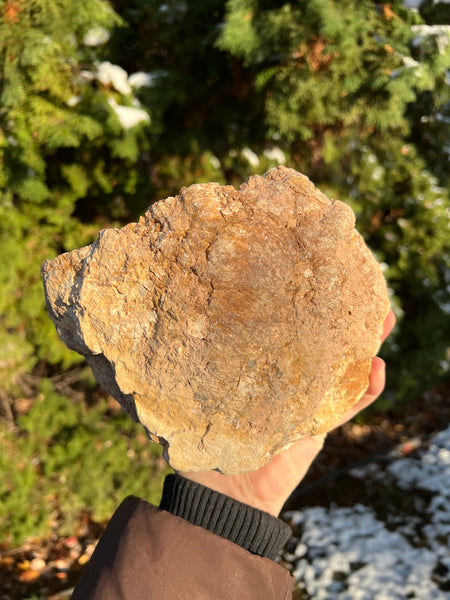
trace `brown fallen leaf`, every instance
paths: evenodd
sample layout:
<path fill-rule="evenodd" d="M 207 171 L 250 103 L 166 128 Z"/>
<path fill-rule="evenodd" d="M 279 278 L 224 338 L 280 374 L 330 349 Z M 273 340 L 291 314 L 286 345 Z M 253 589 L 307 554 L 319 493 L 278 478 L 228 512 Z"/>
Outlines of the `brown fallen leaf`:
<path fill-rule="evenodd" d="M 19 576 L 19 581 L 24 582 L 29 582 L 34 581 L 40 577 L 41 576 L 41 572 L 30 569 L 27 570 L 22 572 Z"/>

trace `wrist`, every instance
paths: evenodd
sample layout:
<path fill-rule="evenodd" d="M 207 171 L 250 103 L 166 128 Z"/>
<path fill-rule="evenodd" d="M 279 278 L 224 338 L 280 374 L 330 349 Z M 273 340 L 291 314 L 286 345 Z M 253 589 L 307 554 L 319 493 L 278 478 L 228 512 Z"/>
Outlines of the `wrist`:
<path fill-rule="evenodd" d="M 242 547 L 252 553 L 267 558 L 275 559 L 290 536 L 291 532 L 289 526 L 273 516 L 267 513 L 210 488 L 179 475 L 168 475 L 165 481 L 160 508 L 178 516 Z"/>
<path fill-rule="evenodd" d="M 246 484 L 245 480 L 242 476 L 224 475 L 215 471 L 209 471 L 205 472 L 177 472 L 177 474 L 184 478 L 189 480 L 232 498 L 237 501 L 268 513 L 275 517 L 277 517 L 282 507 L 275 506 L 274 502 L 265 498 L 256 497 Z"/>

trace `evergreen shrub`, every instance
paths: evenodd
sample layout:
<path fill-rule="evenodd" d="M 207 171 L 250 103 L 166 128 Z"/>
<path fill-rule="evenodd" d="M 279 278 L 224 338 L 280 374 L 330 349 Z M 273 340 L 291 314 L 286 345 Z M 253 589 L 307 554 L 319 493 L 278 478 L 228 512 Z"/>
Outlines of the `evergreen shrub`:
<path fill-rule="evenodd" d="M 2 258 L 0 273 L 0 346 L 12 356 L 13 368 L 4 382 L 5 387 L 12 387 L 20 372 L 27 372 L 38 359 L 65 367 L 79 359 L 58 340 L 46 313 L 39 271 L 41 262 L 59 253 L 90 242 L 101 227 L 112 224 L 124 214 L 123 196 L 137 194 L 140 181 L 139 165 L 149 139 L 150 119 L 148 112 L 139 107 L 125 71 L 103 59 L 103 46 L 113 28 L 123 22 L 105 0 L 12 0 L 0 3 L 0 189 L 0 254 Z"/>
<path fill-rule="evenodd" d="M 84 402 L 75 402 L 56 392 L 49 379 L 43 379 L 35 402 L 30 411 L 18 420 L 19 432 L 6 428 L 0 428 L 0 537 L 2 544 L 17 545 L 28 537 L 47 536 L 51 533 L 58 535 L 73 535 L 81 514 L 87 510 L 96 522 L 106 521 L 122 500 L 129 494 L 140 496 L 158 505 L 161 493 L 163 478 L 169 470 L 162 459 L 160 446 L 148 441 L 142 427 L 132 422 L 127 414 L 109 411 L 106 398 L 89 407 Z"/>
<path fill-rule="evenodd" d="M 282 163 L 302 171 L 329 196 L 350 202 L 357 215 L 357 226 L 384 267 L 399 325 L 382 352 L 389 362 L 386 398 L 404 401 L 450 374 L 450 207 L 449 188 L 450 90 L 450 25 L 447 1 L 303 0 L 276 2 L 272 0 L 166 0 L 0 0 L 0 415 L 5 401 L 27 396 L 27 378 L 63 371 L 81 360 L 60 341 L 46 312 L 39 270 L 43 260 L 93 241 L 99 230 L 137 219 L 153 201 L 177 192 L 183 185 L 210 180 L 237 185 L 250 175 Z M 14 428 L 0 426 L 0 527 L 11 543 L 54 527 L 53 514 L 62 514 L 61 528 L 71 529 L 79 509 L 93 506 L 97 518 L 106 518 L 121 494 L 132 491 L 150 497 L 144 492 L 157 459 L 127 417 L 111 417 L 103 404 L 91 406 L 74 402 L 54 391 L 44 377 L 32 411 L 17 421 Z"/>

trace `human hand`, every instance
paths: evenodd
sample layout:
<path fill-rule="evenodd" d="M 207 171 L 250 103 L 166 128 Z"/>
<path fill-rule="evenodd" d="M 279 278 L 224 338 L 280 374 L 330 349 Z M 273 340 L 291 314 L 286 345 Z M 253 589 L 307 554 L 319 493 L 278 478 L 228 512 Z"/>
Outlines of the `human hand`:
<path fill-rule="evenodd" d="M 216 471 L 198 472 L 178 472 L 183 476 L 235 499 L 276 516 L 278 515 L 287 499 L 305 476 L 312 463 L 322 448 L 327 434 L 303 438 L 277 455 L 265 466 L 255 471 L 234 475 L 225 475 Z M 368 406 L 381 394 L 385 384 L 385 362 L 378 357 L 372 359 L 372 367 L 369 377 L 369 385 L 365 393 L 355 406 L 346 413 L 336 427 L 352 419 L 355 415 Z M 390 311 L 384 323 L 382 342 L 389 335 L 395 323 L 394 313 Z"/>

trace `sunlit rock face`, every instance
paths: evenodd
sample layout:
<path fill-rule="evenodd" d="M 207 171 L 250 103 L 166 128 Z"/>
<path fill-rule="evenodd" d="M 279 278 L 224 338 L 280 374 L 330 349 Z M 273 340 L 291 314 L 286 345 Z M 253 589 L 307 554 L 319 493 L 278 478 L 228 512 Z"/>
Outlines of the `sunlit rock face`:
<path fill-rule="evenodd" d="M 48 310 L 64 343 L 85 357 L 100 384 L 134 417 L 143 424 L 151 438 L 163 444 L 167 460 L 176 470 L 218 470 L 229 474 L 257 469 L 297 439 L 329 430 L 366 390 L 371 362 L 379 347 L 383 321 L 389 309 L 386 285 L 379 266 L 355 228 L 354 212 L 342 202 L 329 200 L 303 175 L 281 166 L 264 175 L 251 177 L 238 189 L 213 183 L 193 185 L 182 189 L 179 195 L 154 203 L 140 220 L 121 229 L 102 230 L 93 244 L 44 262 L 42 270 Z"/>

